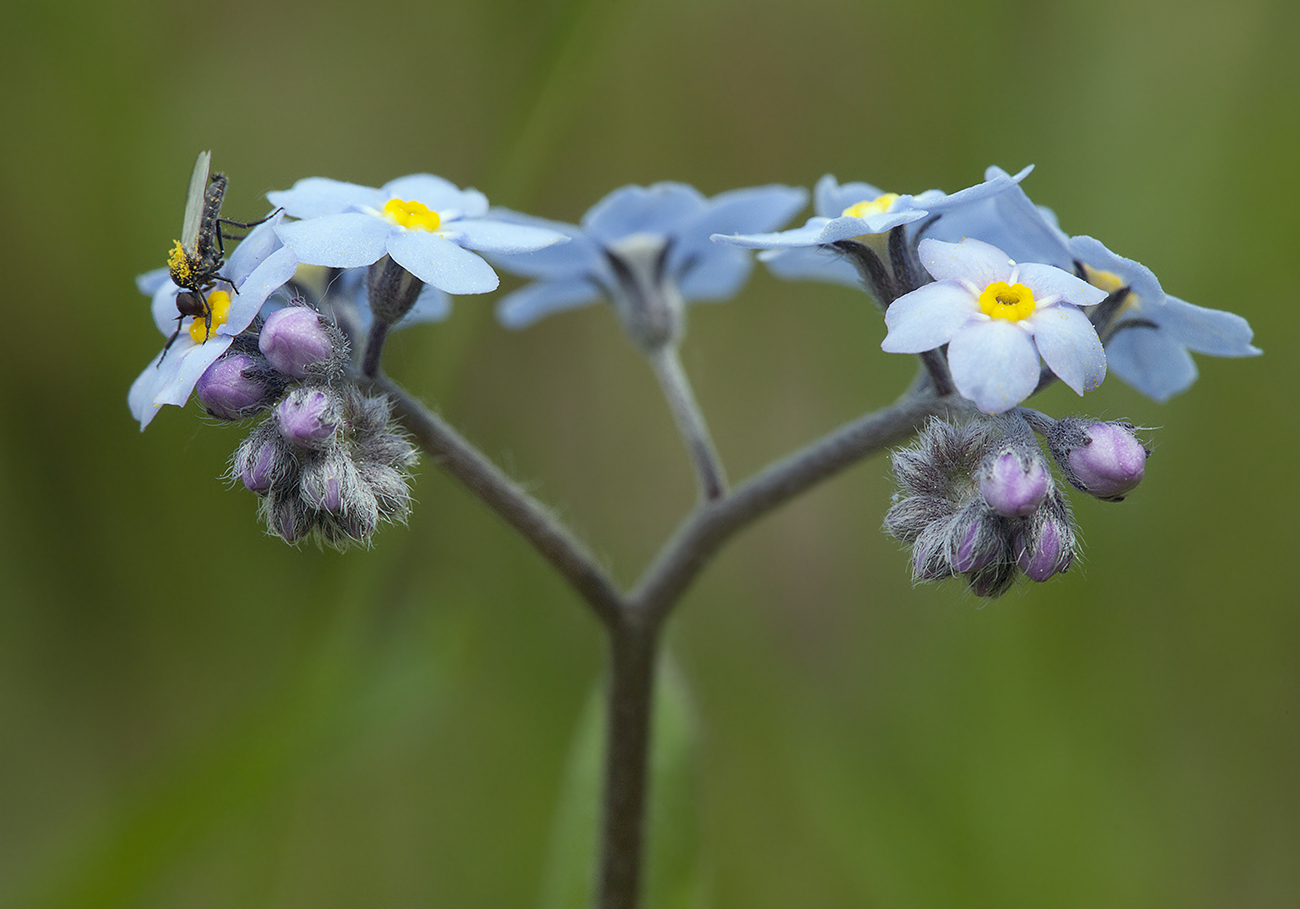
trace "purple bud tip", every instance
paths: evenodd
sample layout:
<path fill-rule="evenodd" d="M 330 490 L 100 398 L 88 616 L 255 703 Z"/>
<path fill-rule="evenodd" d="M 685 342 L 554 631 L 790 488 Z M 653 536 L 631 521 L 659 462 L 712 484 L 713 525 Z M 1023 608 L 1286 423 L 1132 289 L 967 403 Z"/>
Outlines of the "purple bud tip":
<path fill-rule="evenodd" d="M 240 474 L 240 478 L 246 488 L 255 493 L 260 494 L 264 493 L 270 489 L 272 478 L 272 470 L 276 453 L 274 443 L 267 442 L 262 445 L 254 458 L 249 460 Z"/>
<path fill-rule="evenodd" d="M 953 571 L 959 574 L 977 571 L 989 564 L 998 553 L 997 545 L 989 545 L 994 541 L 981 533 L 981 524 L 977 521 L 971 523 L 966 530 L 953 555 L 952 562 Z"/>
<path fill-rule="evenodd" d="M 209 414 L 220 419 L 237 420 L 250 415 L 260 406 L 267 394 L 267 389 L 261 382 L 248 376 L 255 364 L 254 359 L 246 354 L 232 354 L 217 360 L 200 376 L 195 387 L 197 396 Z"/>
<path fill-rule="evenodd" d="M 1087 430 L 1092 441 L 1086 446 L 1070 451 L 1068 457 L 1069 465 L 1081 487 L 1098 498 L 1117 501 L 1139 484 L 1144 476 L 1146 458 L 1149 453 L 1128 427 L 1117 423 L 1095 423 Z"/>
<path fill-rule="evenodd" d="M 1023 517 L 1031 515 L 1039 508 L 1050 490 L 1050 474 L 1041 457 L 1035 457 L 1027 467 L 1015 452 L 1005 452 L 980 477 L 980 487 L 982 495 L 993 510 L 1006 517 Z"/>
<path fill-rule="evenodd" d="M 278 371 L 295 378 L 304 378 L 311 367 L 328 361 L 334 354 L 333 342 L 316 312 L 304 306 L 293 306 L 275 311 L 267 318 L 259 336 L 259 348 L 270 364 Z"/>
<path fill-rule="evenodd" d="M 1047 520 L 1041 526 L 1036 534 L 1028 537 L 1018 537 L 1017 544 L 1020 549 L 1018 566 L 1034 582 L 1044 582 L 1057 573 L 1068 569 L 1073 559 L 1073 554 L 1065 542 L 1065 538 L 1060 526 L 1055 520 Z"/>
<path fill-rule="evenodd" d="M 288 442 L 303 447 L 316 447 L 333 437 L 337 424 L 330 397 L 321 389 L 297 389 L 278 404 L 275 409 L 275 416 L 280 433 Z"/>

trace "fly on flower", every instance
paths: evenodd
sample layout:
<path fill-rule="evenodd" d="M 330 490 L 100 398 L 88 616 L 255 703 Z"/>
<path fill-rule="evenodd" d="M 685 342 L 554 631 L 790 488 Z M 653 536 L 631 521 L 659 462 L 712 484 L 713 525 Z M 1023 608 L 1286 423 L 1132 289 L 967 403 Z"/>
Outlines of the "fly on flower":
<path fill-rule="evenodd" d="M 209 182 L 210 151 L 203 151 L 197 158 L 188 189 L 181 239 L 176 242 L 168 258 L 169 273 L 172 280 L 181 290 L 176 297 L 178 326 L 165 346 L 164 353 L 180 334 L 180 323 L 185 317 L 204 318 L 205 339 L 212 333 L 212 310 L 205 293 L 219 280 L 226 280 L 220 273 L 224 263 L 224 239 L 241 239 L 223 234 L 222 224 L 246 230 L 264 222 L 271 216 L 247 223 L 221 218 L 220 213 L 228 181 L 223 174 L 212 174 Z"/>

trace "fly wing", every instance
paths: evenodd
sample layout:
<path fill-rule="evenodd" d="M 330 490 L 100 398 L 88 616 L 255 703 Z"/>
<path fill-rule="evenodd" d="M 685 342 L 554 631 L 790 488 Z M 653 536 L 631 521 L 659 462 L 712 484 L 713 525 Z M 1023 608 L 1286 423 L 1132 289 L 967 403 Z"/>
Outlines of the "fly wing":
<path fill-rule="evenodd" d="M 195 164 L 188 190 L 180 243 L 185 253 L 192 256 L 196 254 L 197 239 L 200 228 L 204 204 L 205 191 L 210 167 L 210 151 L 204 151 L 199 154 Z"/>

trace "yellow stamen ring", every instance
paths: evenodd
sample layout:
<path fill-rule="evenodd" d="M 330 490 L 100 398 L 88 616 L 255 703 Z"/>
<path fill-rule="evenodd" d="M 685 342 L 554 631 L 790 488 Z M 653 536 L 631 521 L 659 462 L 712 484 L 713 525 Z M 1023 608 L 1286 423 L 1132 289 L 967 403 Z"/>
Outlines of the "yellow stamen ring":
<path fill-rule="evenodd" d="M 227 322 L 231 303 L 230 295 L 225 291 L 218 290 L 207 294 L 206 298 L 211 314 L 211 329 L 207 328 L 206 319 L 199 317 L 195 317 L 188 329 L 190 335 L 196 344 L 203 344 L 216 330 L 219 326 Z"/>
<path fill-rule="evenodd" d="M 1036 308 L 1032 290 L 1023 284 L 1008 285 L 1005 281 L 997 281 L 988 285 L 978 298 L 981 311 L 993 318 L 999 318 L 1011 321 L 1019 321 L 1031 315 Z"/>
<path fill-rule="evenodd" d="M 391 199 L 384 205 L 383 214 L 390 222 L 408 229 L 415 229 L 429 231 L 434 231 L 438 229 L 441 222 L 438 213 L 430 209 L 422 203 L 417 201 L 406 201 L 398 199 Z"/>
<path fill-rule="evenodd" d="M 843 210 L 842 217 L 866 218 L 872 215 L 885 213 L 890 209 L 895 201 L 899 198 L 898 194 L 892 193 L 885 193 L 872 200 L 859 202 Z"/>

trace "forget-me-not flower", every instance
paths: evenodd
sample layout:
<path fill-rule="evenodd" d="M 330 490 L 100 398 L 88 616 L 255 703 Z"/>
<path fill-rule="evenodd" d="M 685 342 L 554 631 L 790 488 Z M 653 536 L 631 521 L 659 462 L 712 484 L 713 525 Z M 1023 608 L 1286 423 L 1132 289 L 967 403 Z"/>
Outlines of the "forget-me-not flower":
<path fill-rule="evenodd" d="M 1227 357 L 1255 356 L 1262 352 L 1251 344 L 1253 333 L 1246 319 L 1233 313 L 1196 306 L 1166 294 L 1155 275 L 1140 263 L 1117 255 L 1093 237 L 1066 235 L 1051 210 L 1034 204 L 1018 184 L 1004 192 L 947 212 L 927 231 L 931 238 L 955 242 L 971 236 L 992 244 L 1018 261 L 1046 263 L 1080 274 L 1097 287 L 1119 294 L 1118 307 L 1103 330 L 1109 370 L 1135 389 L 1160 402 L 1186 390 L 1196 380 L 1197 370 L 1190 352 Z M 1007 175 L 993 166 L 985 174 L 990 181 Z"/>
<path fill-rule="evenodd" d="M 987 413 L 1001 413 L 1020 403 L 1038 387 L 1041 358 L 1058 377 L 1079 394 L 1097 387 L 1105 376 L 1106 360 L 1102 345 L 1089 319 L 1078 307 L 1099 304 L 1108 293 L 1054 266 L 1033 263 L 1017 264 L 1000 249 L 971 238 L 955 244 L 927 239 L 919 243 L 920 260 L 935 281 L 896 299 L 884 315 L 889 332 L 881 347 L 887 352 L 922 353 L 948 344 L 948 362 L 957 390 Z"/>
<path fill-rule="evenodd" d="M 499 214 L 519 223 L 546 227 L 569 234 L 571 243 L 528 254 L 492 256 L 493 261 L 508 270 L 535 279 L 533 283 L 506 296 L 499 305 L 498 318 L 506 327 L 522 328 L 553 312 L 588 304 L 602 297 L 609 299 L 630 337 L 645 350 L 654 350 L 680 337 L 684 300 L 724 299 L 737 293 L 752 269 L 752 257 L 746 251 L 710 243 L 710 236 L 720 231 L 767 230 L 784 223 L 807 202 L 804 189 L 775 185 L 735 190 L 709 198 L 686 184 L 663 182 L 648 187 L 627 186 L 610 193 L 584 215 L 581 226 L 543 220 L 507 211 Z"/>
<path fill-rule="evenodd" d="M 985 181 L 949 195 L 935 188 L 913 195 L 887 193 L 870 184 L 859 182 L 839 184 L 833 175 L 823 175 L 814 188 L 815 215 L 802 227 L 778 232 L 714 236 L 717 242 L 765 250 L 759 257 L 773 273 L 783 278 L 821 280 L 861 287 L 861 272 L 836 244 L 851 241 L 862 242 L 887 261 L 887 234 L 898 226 L 917 225 L 927 218 L 987 200 L 1014 186 L 1032 170 L 1031 165 L 1012 177 L 1002 172 L 991 174 Z"/>
<path fill-rule="evenodd" d="M 451 294 L 485 293 L 498 287 L 498 276 L 477 252 L 512 253 L 534 250 L 564 241 L 564 235 L 549 230 L 487 218 L 488 201 L 481 192 L 471 189 L 461 190 L 447 180 L 428 174 L 416 174 L 394 180 L 377 189 L 324 178 L 307 178 L 299 181 L 289 190 L 268 193 L 268 199 L 298 221 L 279 226 L 280 239 L 305 263 L 342 268 L 369 266 L 386 255 L 420 281 Z"/>
<path fill-rule="evenodd" d="M 225 278 L 205 293 L 212 315 L 210 329 L 203 318 L 185 317 L 178 326 L 176 298 L 181 289 L 170 280 L 166 267 L 141 275 L 136 282 L 141 291 L 152 298 L 152 312 L 156 325 L 164 336 L 176 335 L 173 341 L 151 362 L 134 382 L 128 394 L 129 409 L 144 429 L 164 404 L 184 405 L 201 375 L 228 349 L 235 336 L 248 329 L 268 296 L 292 278 L 299 262 L 291 251 L 282 245 L 274 231 L 282 216 L 278 214 L 254 228 L 229 257 L 223 269 Z"/>

